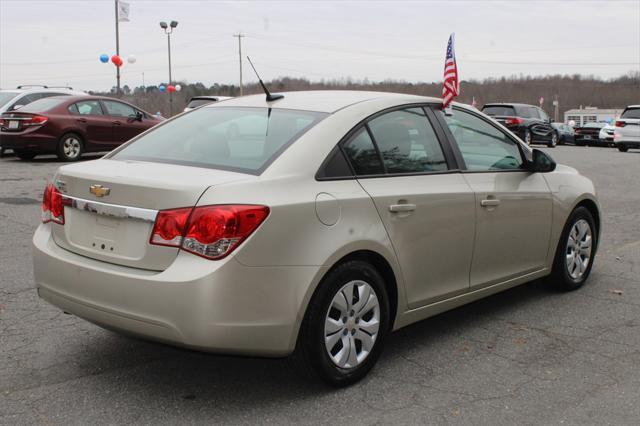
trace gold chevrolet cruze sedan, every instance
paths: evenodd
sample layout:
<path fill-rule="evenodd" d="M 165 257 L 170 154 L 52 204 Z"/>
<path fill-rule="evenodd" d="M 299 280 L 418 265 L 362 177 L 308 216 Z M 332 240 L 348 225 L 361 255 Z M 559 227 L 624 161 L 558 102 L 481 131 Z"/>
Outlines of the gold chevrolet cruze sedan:
<path fill-rule="evenodd" d="M 549 276 L 556 286 L 569 290 L 580 288 L 590 274 L 598 242 L 601 216 L 592 182 L 571 168 L 558 165 L 544 152 L 530 149 L 504 127 L 474 109 L 457 103 L 443 112 L 441 99 L 399 94 L 343 91 L 287 92 L 281 100 L 269 101 L 262 95 L 242 97 L 207 105 L 162 123 L 100 159 L 61 167 L 45 190 L 42 209 L 43 219 L 33 238 L 35 279 L 40 297 L 68 312 L 109 329 L 181 346 L 221 353 L 279 357 L 292 355 L 297 364 L 335 386 L 349 385 L 366 375 L 379 358 L 387 333 L 422 319 L 534 279 Z"/>

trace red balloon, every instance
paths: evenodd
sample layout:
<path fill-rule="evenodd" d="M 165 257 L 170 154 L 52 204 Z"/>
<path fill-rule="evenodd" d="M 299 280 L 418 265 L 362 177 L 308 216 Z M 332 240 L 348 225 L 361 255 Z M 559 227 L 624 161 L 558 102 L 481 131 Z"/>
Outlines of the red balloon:
<path fill-rule="evenodd" d="M 167 91 L 170 92 L 175 92 L 176 90 L 175 86 L 171 85 L 168 85 L 167 87 Z"/>
<path fill-rule="evenodd" d="M 122 66 L 123 62 L 123 60 L 117 55 L 113 55 L 111 58 L 111 62 L 116 66 L 118 67 Z"/>

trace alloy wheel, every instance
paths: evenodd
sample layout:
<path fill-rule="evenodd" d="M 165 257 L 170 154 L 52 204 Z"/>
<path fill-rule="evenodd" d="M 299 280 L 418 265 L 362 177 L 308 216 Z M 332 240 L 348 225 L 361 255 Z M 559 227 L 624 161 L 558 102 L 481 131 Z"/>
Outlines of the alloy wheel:
<path fill-rule="evenodd" d="M 356 280 L 346 283 L 335 295 L 326 314 L 324 330 L 325 347 L 328 354 L 333 363 L 340 368 L 347 369 L 357 367 L 366 359 L 373 349 L 379 332 L 380 324 L 380 304 L 374 289 L 367 282 L 360 280 Z"/>
<path fill-rule="evenodd" d="M 592 231 L 588 221 L 581 219 L 575 222 L 569 234 L 567 243 L 566 260 L 566 266 L 570 277 L 575 280 L 580 280 L 583 276 L 588 268 L 591 259 L 592 245 Z"/>
<path fill-rule="evenodd" d="M 72 136 L 64 139 L 63 144 L 63 152 L 65 156 L 69 159 L 74 159 L 78 157 L 80 153 L 81 149 L 81 144 L 78 138 Z"/>

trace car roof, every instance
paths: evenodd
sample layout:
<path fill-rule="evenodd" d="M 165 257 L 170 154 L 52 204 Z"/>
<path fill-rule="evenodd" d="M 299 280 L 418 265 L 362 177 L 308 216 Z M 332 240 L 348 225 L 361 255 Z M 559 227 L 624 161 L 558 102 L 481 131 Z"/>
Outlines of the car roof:
<path fill-rule="evenodd" d="M 79 95 L 83 94 L 85 92 L 78 91 L 71 88 L 65 87 L 30 87 L 28 88 L 2 89 L 0 91 L 1 92 L 10 92 L 19 94 L 36 93 L 42 92 L 46 93 L 55 92 L 67 92 Z"/>
<path fill-rule="evenodd" d="M 203 108 L 228 107 L 232 106 L 245 107 L 272 107 L 282 109 L 291 109 L 333 113 L 339 110 L 358 103 L 384 98 L 399 103 L 442 103 L 441 99 L 414 95 L 384 92 L 340 90 L 318 90 L 316 91 L 305 91 L 283 92 L 284 98 L 273 102 L 267 102 L 264 94 L 252 95 L 229 99 L 222 103 L 215 103 L 204 106 Z"/>
<path fill-rule="evenodd" d="M 231 97 L 227 96 L 222 96 L 210 95 L 212 96 L 206 95 L 202 95 L 204 96 L 194 96 L 189 99 L 190 101 L 195 100 L 222 100 L 231 99 Z"/>

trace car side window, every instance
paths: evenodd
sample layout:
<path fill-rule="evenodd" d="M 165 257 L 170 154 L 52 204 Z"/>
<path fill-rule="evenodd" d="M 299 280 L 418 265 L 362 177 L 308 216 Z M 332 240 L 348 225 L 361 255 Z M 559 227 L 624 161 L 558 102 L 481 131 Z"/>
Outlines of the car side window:
<path fill-rule="evenodd" d="M 136 110 L 132 107 L 126 104 L 120 102 L 114 101 L 103 101 L 108 115 L 112 116 L 125 117 L 136 116 Z"/>
<path fill-rule="evenodd" d="M 468 170 L 473 171 L 516 170 L 523 169 L 523 159 L 517 143 L 500 130 L 484 120 L 470 113 L 456 109 L 451 116 L 446 115 L 445 119 L 466 164 Z"/>
<path fill-rule="evenodd" d="M 383 159 L 387 173 L 413 173 L 443 171 L 447 170 L 447 165 L 445 157 L 435 132 L 421 108 L 412 108 L 408 109 L 393 111 L 373 119 L 368 124 L 375 142 Z"/>
<path fill-rule="evenodd" d="M 353 169 L 357 175 L 366 175 L 383 174 L 384 170 L 376 149 L 366 129 L 362 127 L 358 132 L 349 139 L 343 146 L 343 148 Z"/>
<path fill-rule="evenodd" d="M 545 121 L 549 120 L 549 117 L 544 110 L 540 109 L 538 109 L 538 112 L 541 119 Z"/>
<path fill-rule="evenodd" d="M 88 100 L 86 101 L 81 101 L 76 103 L 68 109 L 73 113 L 81 115 L 104 115 L 99 101 L 95 100 Z M 72 107 L 75 106 L 75 108 Z"/>
<path fill-rule="evenodd" d="M 32 93 L 23 96 L 15 102 L 14 103 L 9 109 L 10 111 L 16 109 L 16 107 L 21 107 L 29 104 L 41 98 L 41 94 L 39 93 Z"/>

